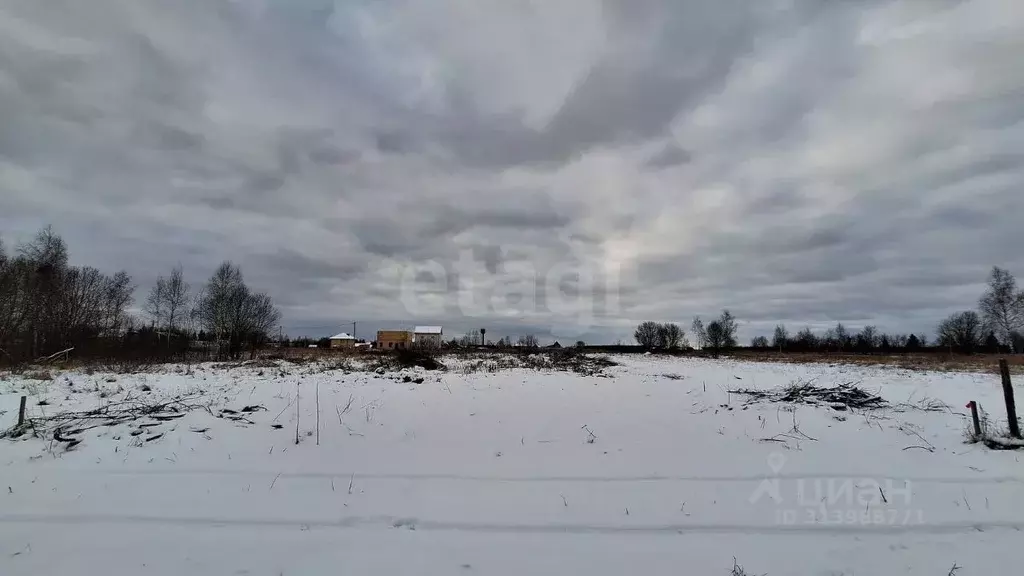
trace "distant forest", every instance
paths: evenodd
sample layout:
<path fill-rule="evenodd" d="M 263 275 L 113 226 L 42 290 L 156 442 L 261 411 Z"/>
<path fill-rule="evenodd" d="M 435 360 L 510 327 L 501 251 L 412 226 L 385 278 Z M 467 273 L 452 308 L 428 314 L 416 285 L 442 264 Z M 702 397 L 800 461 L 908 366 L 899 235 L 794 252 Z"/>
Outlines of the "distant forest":
<path fill-rule="evenodd" d="M 954 313 L 937 323 L 933 340 L 925 334 L 883 333 L 874 326 L 865 326 L 858 331 L 852 331 L 841 322 L 822 333 L 816 333 L 809 328 L 803 328 L 794 334 L 783 324 L 776 326 L 772 337 L 756 336 L 750 343 L 750 348 L 797 352 L 875 353 L 916 352 L 929 348 L 945 350 L 959 354 L 1017 352 L 1024 351 L 1024 292 L 1018 290 L 1014 276 L 1006 270 L 994 266 L 988 278 L 987 288 L 979 299 L 977 310 L 966 310 Z M 736 318 L 727 310 L 705 326 L 699 316 L 692 321 L 691 330 L 696 346 L 716 354 L 723 350 L 738 347 Z M 677 324 L 648 321 L 640 324 L 633 335 L 637 344 L 648 349 L 684 349 L 690 347 L 686 332 Z"/>

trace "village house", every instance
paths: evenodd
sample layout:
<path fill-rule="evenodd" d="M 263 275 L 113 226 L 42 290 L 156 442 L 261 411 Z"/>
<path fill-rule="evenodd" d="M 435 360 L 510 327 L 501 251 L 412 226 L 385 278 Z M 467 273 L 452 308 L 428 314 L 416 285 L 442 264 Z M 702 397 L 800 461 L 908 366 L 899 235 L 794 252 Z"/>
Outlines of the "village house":
<path fill-rule="evenodd" d="M 416 326 L 414 330 L 414 343 L 417 348 L 439 349 L 442 344 L 442 339 L 443 331 L 441 326 Z"/>
<path fill-rule="evenodd" d="M 382 350 L 401 349 L 411 348 L 414 341 L 414 334 L 406 330 L 379 330 L 377 333 L 377 348 Z"/>
<path fill-rule="evenodd" d="M 330 349 L 352 349 L 355 345 L 355 338 L 351 335 L 343 332 L 330 337 Z"/>

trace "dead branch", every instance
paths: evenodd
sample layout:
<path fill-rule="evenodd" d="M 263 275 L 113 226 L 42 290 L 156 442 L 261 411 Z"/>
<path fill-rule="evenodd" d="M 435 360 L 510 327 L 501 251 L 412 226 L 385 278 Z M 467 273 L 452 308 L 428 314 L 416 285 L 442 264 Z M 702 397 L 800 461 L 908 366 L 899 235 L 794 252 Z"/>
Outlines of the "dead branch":
<path fill-rule="evenodd" d="M 34 363 L 45 363 L 49 362 L 58 357 L 72 352 L 76 348 L 73 347 L 66 349 L 48 356 L 43 357 L 36 359 Z"/>

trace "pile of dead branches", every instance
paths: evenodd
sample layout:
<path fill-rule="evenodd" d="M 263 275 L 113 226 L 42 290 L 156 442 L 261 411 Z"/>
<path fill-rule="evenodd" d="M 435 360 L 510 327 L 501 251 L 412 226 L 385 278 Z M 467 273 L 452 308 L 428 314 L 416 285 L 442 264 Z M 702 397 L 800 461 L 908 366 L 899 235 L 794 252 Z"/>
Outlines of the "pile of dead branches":
<path fill-rule="evenodd" d="M 180 418 L 192 410 L 210 408 L 197 402 L 200 395 L 180 395 L 165 401 L 155 402 L 146 398 L 126 398 L 91 410 L 58 412 L 51 415 L 27 418 L 22 426 L 15 426 L 0 434 L 0 438 L 15 438 L 27 434 L 42 438 L 51 438 L 68 443 L 71 447 L 82 441 L 74 436 L 92 428 L 116 426 L 146 418 L 158 423 Z"/>
<path fill-rule="evenodd" d="M 554 350 L 549 353 L 547 359 L 552 370 L 569 371 L 586 376 L 593 376 L 602 375 L 605 368 L 618 365 L 617 363 L 605 356 L 593 356 L 582 353 L 572 348 L 565 348 L 558 350 Z"/>
<path fill-rule="evenodd" d="M 774 402 L 796 404 L 819 405 L 825 405 L 840 411 L 850 409 L 871 410 L 883 408 L 888 406 L 888 402 L 879 396 L 867 392 L 854 383 L 846 383 L 831 387 L 824 387 L 813 384 L 813 382 L 797 381 L 781 389 L 773 390 L 735 389 L 728 392 L 752 398 L 747 403 L 764 402 Z"/>
<path fill-rule="evenodd" d="M 397 371 L 419 367 L 425 370 L 435 370 L 444 371 L 448 368 L 427 351 L 403 349 L 386 354 L 377 355 L 376 360 L 368 366 L 368 370 L 381 374 L 392 371 Z"/>

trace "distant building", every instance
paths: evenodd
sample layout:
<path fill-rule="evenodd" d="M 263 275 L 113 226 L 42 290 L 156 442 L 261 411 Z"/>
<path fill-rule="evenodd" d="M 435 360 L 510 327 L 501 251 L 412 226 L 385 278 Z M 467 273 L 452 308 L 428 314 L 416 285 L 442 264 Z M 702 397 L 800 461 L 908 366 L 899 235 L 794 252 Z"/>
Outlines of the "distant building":
<path fill-rule="evenodd" d="M 416 347 L 421 348 L 431 348 L 436 349 L 441 347 L 442 343 L 443 330 L 441 326 L 416 326 L 414 332 L 414 342 Z"/>
<path fill-rule="evenodd" d="M 354 348 L 355 342 L 355 337 L 343 332 L 330 337 L 330 348 L 335 349 L 349 349 Z"/>
<path fill-rule="evenodd" d="M 406 330 L 379 330 L 377 333 L 377 347 L 382 350 L 401 349 L 411 348 L 414 341 L 414 334 Z"/>

